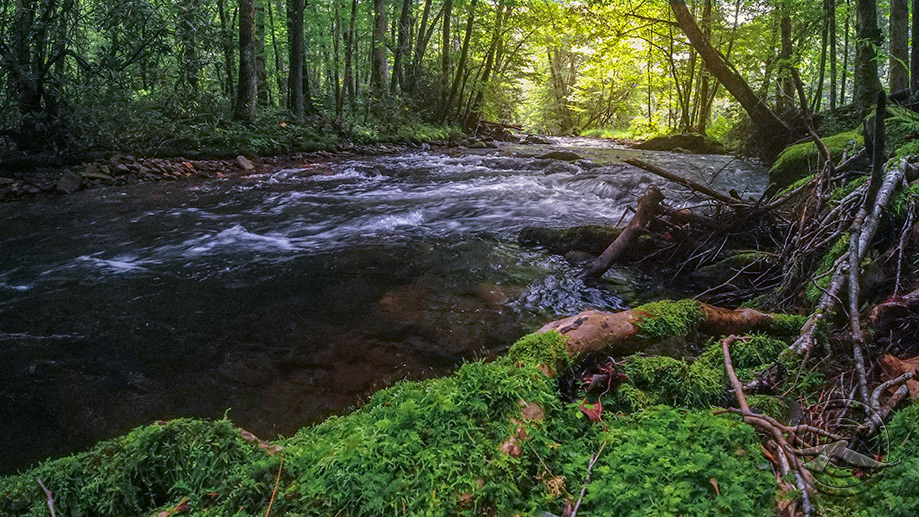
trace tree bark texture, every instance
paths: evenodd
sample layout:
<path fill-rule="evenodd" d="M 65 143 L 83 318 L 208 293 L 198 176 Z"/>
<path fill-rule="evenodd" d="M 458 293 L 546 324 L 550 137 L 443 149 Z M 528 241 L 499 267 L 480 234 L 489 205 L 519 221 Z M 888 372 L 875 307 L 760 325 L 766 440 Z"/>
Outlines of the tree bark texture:
<path fill-rule="evenodd" d="M 255 9 L 254 0 L 239 0 L 239 80 L 237 88 L 237 95 L 234 113 L 234 119 L 246 122 L 252 122 L 256 119 L 257 98 L 256 44 L 255 39 Z"/>
<path fill-rule="evenodd" d="M 890 46 L 889 81 L 889 90 L 891 93 L 909 88 L 909 0 L 890 0 L 889 31 Z"/>
<path fill-rule="evenodd" d="M 288 84 L 288 108 L 295 120 L 302 121 L 305 116 L 305 105 L 303 88 L 304 74 L 304 39 L 303 28 L 304 22 L 305 0 L 288 0 L 289 67 Z"/>
<path fill-rule="evenodd" d="M 385 92 L 387 73 L 386 38 L 387 27 L 386 16 L 386 0 L 374 0 L 374 10 L 373 43 L 371 59 L 371 88 L 374 95 L 378 96 L 382 96 Z"/>
<path fill-rule="evenodd" d="M 881 33 L 878 27 L 876 0 L 856 0 L 856 39 L 855 43 L 856 51 L 854 63 L 853 85 L 854 89 L 853 100 L 859 107 L 866 108 L 872 105 L 878 93 L 881 89 L 876 62 L 877 55 L 876 48 L 881 46 Z"/>

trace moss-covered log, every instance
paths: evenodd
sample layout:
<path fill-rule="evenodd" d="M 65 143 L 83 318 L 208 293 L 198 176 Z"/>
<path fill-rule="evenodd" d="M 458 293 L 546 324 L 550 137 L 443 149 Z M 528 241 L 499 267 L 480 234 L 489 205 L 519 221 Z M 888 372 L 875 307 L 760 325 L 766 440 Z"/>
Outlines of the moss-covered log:
<path fill-rule="evenodd" d="M 565 348 L 570 358 L 605 350 L 617 355 L 625 355 L 639 351 L 650 342 L 699 332 L 715 335 L 747 332 L 772 322 L 774 316 L 751 309 L 726 309 L 691 300 L 653 302 L 633 309 L 615 313 L 587 310 L 576 315 L 551 322 L 540 328 L 539 333 L 555 331 L 567 338 Z"/>

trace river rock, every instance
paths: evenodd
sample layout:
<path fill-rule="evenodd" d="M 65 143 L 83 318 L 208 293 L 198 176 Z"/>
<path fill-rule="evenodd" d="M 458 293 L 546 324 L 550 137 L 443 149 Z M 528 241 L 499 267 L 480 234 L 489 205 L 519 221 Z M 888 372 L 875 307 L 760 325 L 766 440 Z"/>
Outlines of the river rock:
<path fill-rule="evenodd" d="M 553 151 L 537 157 L 540 159 L 550 159 L 566 161 L 571 161 L 582 160 L 583 157 L 574 152 L 570 151 Z"/>
<path fill-rule="evenodd" d="M 240 167 L 247 171 L 255 170 L 255 165 L 249 160 L 245 156 L 239 155 L 236 159 Z"/>
<path fill-rule="evenodd" d="M 83 178 L 79 173 L 67 170 L 56 183 L 56 188 L 60 193 L 69 194 L 75 192 L 81 188 Z"/>
<path fill-rule="evenodd" d="M 551 145 L 553 142 L 547 138 L 537 135 L 528 135 L 523 141 L 522 143 L 532 145 Z"/>
<path fill-rule="evenodd" d="M 585 225 L 568 228 L 552 228 L 529 226 L 522 229 L 518 236 L 518 242 L 524 246 L 541 246 L 554 253 L 565 254 L 571 251 L 581 251 L 596 255 L 602 253 L 611 242 L 621 233 L 620 229 L 609 226 L 599 225 Z"/>
<path fill-rule="evenodd" d="M 661 151 L 674 151 L 680 148 L 680 152 L 698 154 L 723 154 L 725 151 L 723 145 L 716 141 L 703 135 L 695 134 L 678 134 L 674 135 L 662 136 L 654 137 L 633 147 L 637 149 Z"/>

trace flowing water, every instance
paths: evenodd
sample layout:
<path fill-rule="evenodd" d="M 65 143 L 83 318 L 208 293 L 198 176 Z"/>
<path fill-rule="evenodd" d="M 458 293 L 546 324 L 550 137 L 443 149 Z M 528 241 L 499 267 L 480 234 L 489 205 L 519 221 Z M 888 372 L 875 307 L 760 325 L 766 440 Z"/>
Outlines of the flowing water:
<path fill-rule="evenodd" d="M 447 373 L 463 361 L 498 354 L 519 336 L 546 321 L 590 307 L 613 310 L 654 297 L 662 291 L 645 272 L 624 266 L 612 269 L 601 287 L 585 287 L 561 258 L 516 245 L 516 234 L 524 225 L 567 226 L 591 223 L 617 224 L 650 181 L 659 184 L 672 204 L 693 204 L 699 201 L 648 174 L 616 162 L 626 156 L 638 156 L 724 191 L 742 184 L 754 195 L 765 187 L 763 170 L 728 157 L 639 152 L 588 139 L 558 139 L 553 147 L 506 146 L 500 150 L 403 153 L 392 156 L 329 160 L 242 178 L 150 184 L 86 191 L 56 199 L 0 204 L 0 437 L 0 472 L 8 472 L 49 456 L 69 453 L 151 421 L 186 416 L 215 418 L 227 414 L 239 425 L 268 440 L 352 407 L 374 390 L 404 378 L 416 379 Z M 562 148 L 574 150 L 591 160 L 567 162 L 534 158 L 540 153 Z"/>

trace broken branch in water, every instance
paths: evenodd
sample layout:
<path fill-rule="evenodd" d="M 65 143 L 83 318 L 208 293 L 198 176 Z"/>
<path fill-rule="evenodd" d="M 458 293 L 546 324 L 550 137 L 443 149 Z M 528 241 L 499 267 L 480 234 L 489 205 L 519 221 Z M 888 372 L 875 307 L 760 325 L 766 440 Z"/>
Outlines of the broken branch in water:
<path fill-rule="evenodd" d="M 664 196 L 654 184 L 648 186 L 644 195 L 639 199 L 636 211 L 631 221 L 619 235 L 603 252 L 600 256 L 593 260 L 585 270 L 580 274 L 578 278 L 597 278 L 603 275 L 612 265 L 632 244 L 644 230 L 653 216 L 658 210 L 659 203 L 663 200 Z"/>

